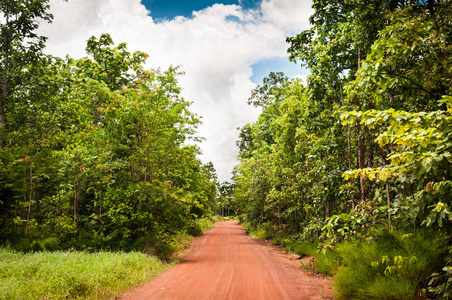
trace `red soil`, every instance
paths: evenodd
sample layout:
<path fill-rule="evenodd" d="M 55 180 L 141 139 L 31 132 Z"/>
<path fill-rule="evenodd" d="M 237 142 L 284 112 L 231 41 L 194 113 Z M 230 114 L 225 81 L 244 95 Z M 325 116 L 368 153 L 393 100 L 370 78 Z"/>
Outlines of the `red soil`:
<path fill-rule="evenodd" d="M 139 287 L 123 296 L 123 300 L 142 299 L 235 299 L 331 299 L 332 291 L 328 283 L 323 279 L 305 274 L 300 266 L 300 262 L 292 256 L 283 253 L 279 248 L 270 246 L 266 243 L 251 239 L 237 221 L 228 221 L 215 224 L 215 228 L 204 235 L 196 239 L 188 256 L 178 265 L 151 281 L 148 285 Z"/>

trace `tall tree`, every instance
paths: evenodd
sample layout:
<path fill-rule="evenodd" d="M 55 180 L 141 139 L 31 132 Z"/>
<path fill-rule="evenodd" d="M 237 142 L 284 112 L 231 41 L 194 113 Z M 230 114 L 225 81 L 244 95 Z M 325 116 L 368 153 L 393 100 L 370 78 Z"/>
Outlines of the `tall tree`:
<path fill-rule="evenodd" d="M 0 61 L 1 83 L 0 87 L 1 91 L 0 100 L 0 148 L 3 148 L 4 142 L 4 130 L 7 123 L 6 110 L 13 105 L 13 95 L 10 94 L 16 87 L 21 85 L 26 78 L 23 75 L 23 70 L 27 65 L 32 64 L 38 60 L 41 54 L 46 38 L 38 35 L 35 32 L 39 25 L 39 19 L 50 22 L 54 16 L 48 12 L 49 7 L 48 0 L 0 0 L 0 11 L 2 15 L 0 26 Z"/>

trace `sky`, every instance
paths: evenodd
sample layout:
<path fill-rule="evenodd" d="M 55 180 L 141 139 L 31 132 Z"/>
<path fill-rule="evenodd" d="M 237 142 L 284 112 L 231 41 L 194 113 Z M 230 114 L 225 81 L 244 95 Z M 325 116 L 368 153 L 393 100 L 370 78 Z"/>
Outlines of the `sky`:
<path fill-rule="evenodd" d="M 286 38 L 309 28 L 309 17 L 312 13 L 311 0 L 230 0 L 224 1 L 202 0 L 101 0 L 50 0 L 50 11 L 55 15 L 52 24 L 42 23 L 37 32 L 48 37 L 46 52 L 53 55 L 63 57 L 67 55 L 78 58 L 86 56 L 85 49 L 87 40 L 93 35 L 98 37 L 103 33 L 110 33 L 115 43 L 126 42 L 130 52 L 139 50 L 150 54 L 145 67 L 166 69 L 170 66 L 179 66 L 185 74 L 179 78 L 179 85 L 183 88 L 182 95 L 187 101 L 194 101 L 191 110 L 201 117 L 203 123 L 198 130 L 198 135 L 206 139 L 200 146 L 202 153 L 200 158 L 203 163 L 211 161 L 214 165 L 220 181 L 230 181 L 233 168 L 237 163 L 238 150 L 235 144 L 239 132 L 237 128 L 256 121 L 260 110 L 246 104 L 251 92 L 271 71 L 278 72 L 282 71 L 289 77 L 305 77 L 308 73 L 298 65 L 288 61 Z"/>

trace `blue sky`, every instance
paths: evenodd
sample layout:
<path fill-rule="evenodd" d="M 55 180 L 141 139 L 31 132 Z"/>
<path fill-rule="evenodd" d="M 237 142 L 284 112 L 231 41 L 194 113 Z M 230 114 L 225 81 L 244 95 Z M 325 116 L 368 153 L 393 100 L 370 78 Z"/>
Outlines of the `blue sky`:
<path fill-rule="evenodd" d="M 199 145 L 202 152 L 200 158 L 203 163 L 213 162 L 221 181 L 230 180 L 233 168 L 237 163 L 237 148 L 235 144 L 239 133 L 237 128 L 256 121 L 260 110 L 246 104 L 252 90 L 272 71 L 284 73 L 290 77 L 307 75 L 306 70 L 288 61 L 286 38 L 309 28 L 309 18 L 312 13 L 312 0 L 226 0 L 222 2 L 207 0 L 71 0 L 67 2 L 59 0 L 49 0 L 50 8 L 54 16 L 53 24 L 41 24 L 38 33 L 48 37 L 46 52 L 62 58 L 67 54 L 75 58 L 86 56 L 85 50 L 86 42 L 91 36 L 99 36 L 103 33 L 110 33 L 115 43 L 126 42 L 130 51 L 142 51 L 150 54 L 145 67 L 166 69 L 170 66 L 178 66 L 186 74 L 179 78 L 179 84 L 182 88 L 182 96 L 193 104 L 190 109 L 202 118 L 203 123 L 198 129 L 198 135 L 207 139 Z"/>
<path fill-rule="evenodd" d="M 253 75 L 250 78 L 253 82 L 259 85 L 262 83 L 263 78 L 267 76 L 271 72 L 283 72 L 287 76 L 291 78 L 300 75 L 307 75 L 308 71 L 296 64 L 291 62 L 289 62 L 287 58 L 283 57 L 284 58 L 272 58 L 264 60 L 259 61 L 251 66 L 253 71 Z"/>
<path fill-rule="evenodd" d="M 189 18 L 191 17 L 193 11 L 198 11 L 218 3 L 226 5 L 239 5 L 246 9 L 256 8 L 260 2 L 259 0 L 244 0 L 239 2 L 238 0 L 219 1 L 203 0 L 141 0 L 142 4 L 146 6 L 147 9 L 151 11 L 151 16 L 156 19 L 172 19 L 177 16 L 183 16 Z"/>

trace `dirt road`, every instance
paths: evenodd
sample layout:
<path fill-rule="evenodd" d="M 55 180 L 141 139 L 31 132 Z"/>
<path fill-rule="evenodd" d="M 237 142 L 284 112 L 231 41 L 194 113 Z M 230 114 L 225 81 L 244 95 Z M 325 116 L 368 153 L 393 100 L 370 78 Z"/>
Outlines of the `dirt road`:
<path fill-rule="evenodd" d="M 216 223 L 215 228 L 204 235 L 196 239 L 189 254 L 182 263 L 176 266 L 152 281 L 146 286 L 139 287 L 125 295 L 123 300 L 152 299 L 210 299 L 214 300 L 223 299 L 279 299 L 328 299 L 332 295 L 328 285 L 317 277 L 306 275 L 300 267 L 299 261 L 291 260 L 279 250 L 262 242 L 256 241 L 247 236 L 242 227 L 235 221 Z"/>

